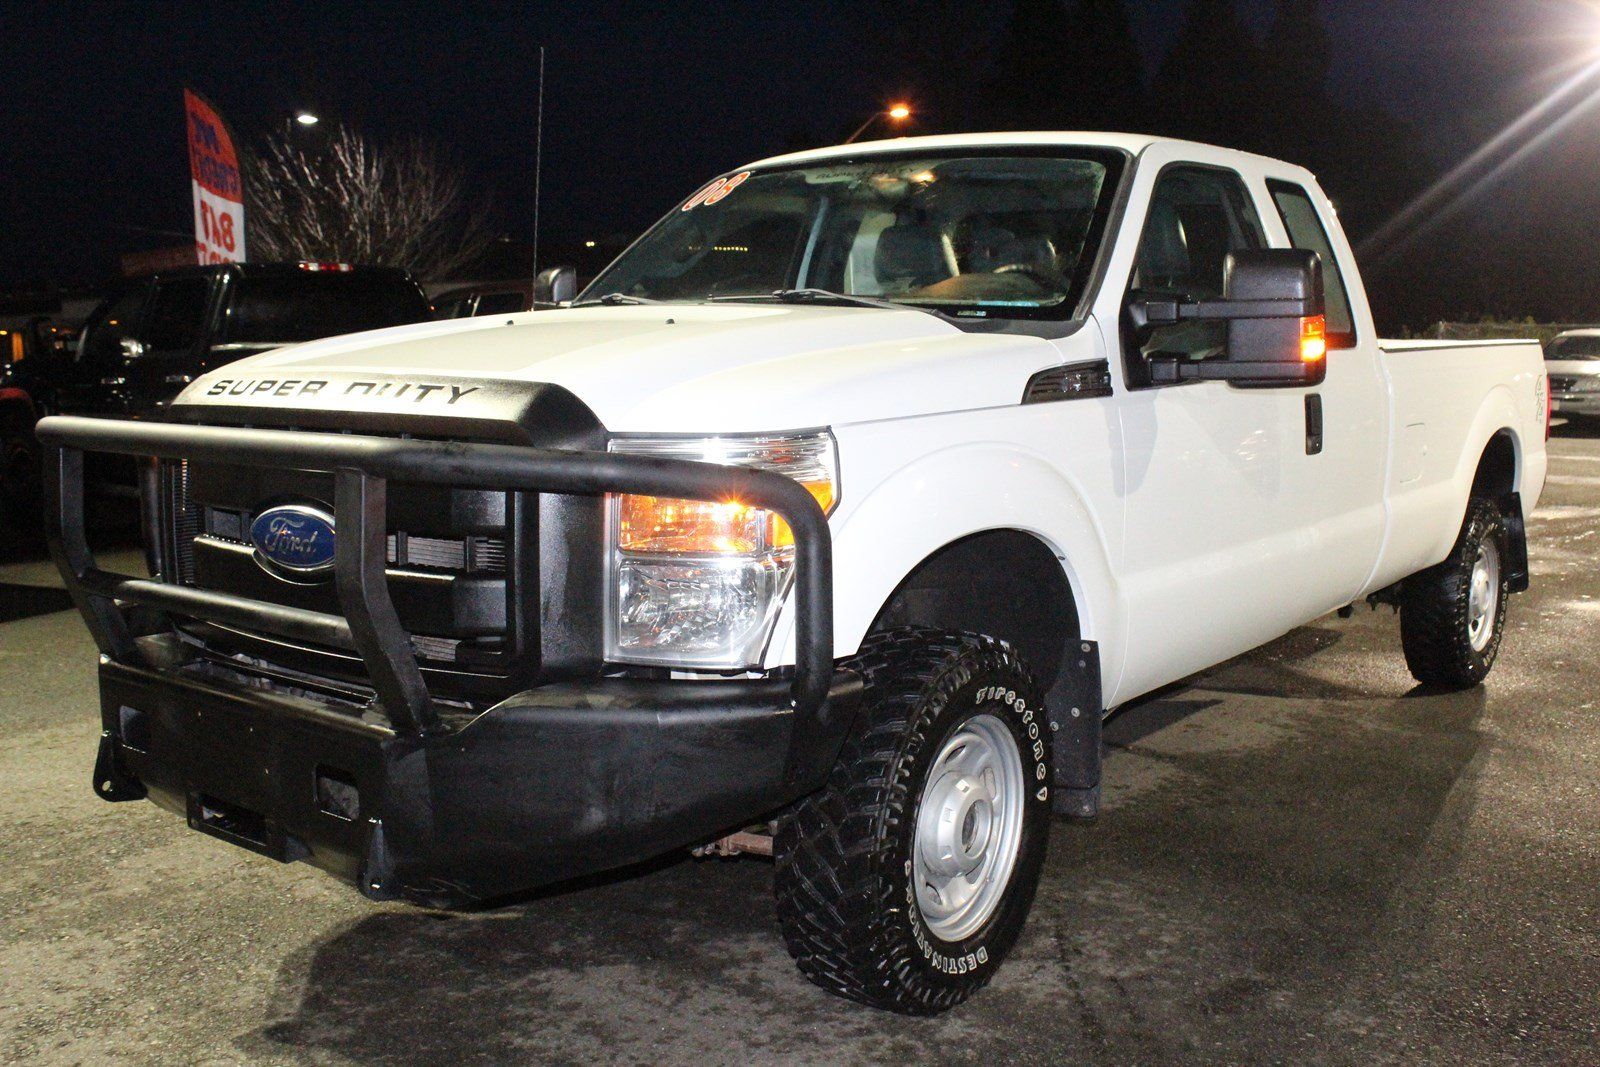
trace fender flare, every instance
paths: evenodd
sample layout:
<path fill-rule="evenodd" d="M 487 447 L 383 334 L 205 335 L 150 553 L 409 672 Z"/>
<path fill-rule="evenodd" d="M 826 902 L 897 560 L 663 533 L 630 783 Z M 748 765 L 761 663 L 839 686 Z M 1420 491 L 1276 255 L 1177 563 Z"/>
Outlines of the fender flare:
<path fill-rule="evenodd" d="M 852 655 L 887 601 L 910 573 L 939 550 L 970 535 L 997 530 L 1014 530 L 1036 537 L 1058 557 L 1075 602 L 1082 637 L 1100 642 L 1106 678 L 1115 678 L 1120 671 L 1126 622 L 1104 529 L 1080 488 L 1044 456 L 1013 445 L 990 442 L 952 446 L 920 457 L 886 477 L 852 507 L 833 518 L 835 657 Z M 793 604 L 786 602 L 770 642 L 766 666 L 793 663 Z"/>

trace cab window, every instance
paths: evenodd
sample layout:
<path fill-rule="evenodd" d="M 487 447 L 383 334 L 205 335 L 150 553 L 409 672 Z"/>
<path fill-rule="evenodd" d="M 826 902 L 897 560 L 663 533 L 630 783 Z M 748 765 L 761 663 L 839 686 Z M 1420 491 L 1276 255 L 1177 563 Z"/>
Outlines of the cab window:
<path fill-rule="evenodd" d="M 1324 276 L 1326 331 L 1327 343 L 1330 348 L 1350 348 L 1356 345 L 1356 334 L 1348 293 L 1338 259 L 1309 193 L 1302 186 L 1279 180 L 1269 180 L 1268 187 L 1293 247 L 1317 252 L 1321 258 Z"/>
<path fill-rule="evenodd" d="M 115 361 L 121 358 L 121 340 L 135 336 L 139 318 L 148 290 L 148 281 L 130 287 L 105 301 L 96 310 L 80 335 L 78 346 L 78 359 L 85 362 Z"/>
<path fill-rule="evenodd" d="M 1225 259 L 1230 252 L 1263 248 L 1265 241 L 1259 218 L 1242 178 L 1234 171 L 1195 166 L 1170 168 L 1158 180 L 1142 232 L 1130 288 L 1130 298 L 1171 298 L 1187 302 L 1214 300 L 1222 296 Z M 1157 355 L 1193 360 L 1225 357 L 1228 325 L 1223 321 L 1181 323 L 1159 327 L 1129 341 L 1132 354 L 1130 374 L 1136 385 L 1148 384 L 1148 360 Z"/>
<path fill-rule="evenodd" d="M 144 332 L 146 345 L 152 352 L 178 352 L 192 350 L 201 335 L 211 286 L 211 277 L 192 277 L 159 281 Z"/>

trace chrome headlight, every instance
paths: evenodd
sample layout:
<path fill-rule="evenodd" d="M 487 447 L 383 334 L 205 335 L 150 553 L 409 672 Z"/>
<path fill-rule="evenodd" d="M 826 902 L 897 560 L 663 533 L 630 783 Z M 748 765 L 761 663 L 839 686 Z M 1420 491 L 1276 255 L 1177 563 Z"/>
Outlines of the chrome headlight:
<path fill-rule="evenodd" d="M 634 495 L 613 495 L 608 501 L 610 603 L 606 629 L 607 659 L 612 662 L 713 670 L 743 670 L 758 665 L 794 570 L 794 538 L 788 524 L 772 512 L 735 500 L 701 501 Z M 803 484 L 829 513 L 838 498 L 836 448 L 831 434 L 824 431 L 790 436 L 728 436 L 702 439 L 617 438 L 610 444 L 611 451 L 757 468 L 783 474 Z"/>
<path fill-rule="evenodd" d="M 1600 375 L 1584 375 L 1574 379 L 1570 392 L 1578 392 L 1589 393 L 1600 392 Z"/>

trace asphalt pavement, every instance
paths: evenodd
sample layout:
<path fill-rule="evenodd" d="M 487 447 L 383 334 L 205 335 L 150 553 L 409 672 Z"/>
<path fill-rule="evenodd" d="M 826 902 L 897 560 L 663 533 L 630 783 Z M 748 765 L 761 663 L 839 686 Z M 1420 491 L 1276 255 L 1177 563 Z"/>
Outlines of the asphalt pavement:
<path fill-rule="evenodd" d="M 1600 1064 L 1600 438 L 1558 433 L 1546 495 L 1531 527 L 1533 591 L 1513 600 L 1499 663 L 1484 688 L 1446 696 L 1417 693 L 1402 663 L 1396 618 L 1387 610 L 1324 619 L 1121 712 L 1109 723 L 1104 812 L 1094 825 L 1058 823 L 1032 919 L 1008 966 L 973 1002 L 934 1020 L 900 1018 L 833 999 L 804 981 L 790 963 L 776 929 L 766 860 L 673 860 L 644 872 L 473 914 L 436 914 L 400 905 L 374 905 L 315 869 L 280 865 L 201 835 L 147 803 L 106 805 L 89 790 L 97 724 L 94 649 L 47 562 L 27 544 L 5 550 L 0 584 L 0 1059 L 52 1063 L 1135 1063 Z M 138 555 L 114 529 L 109 560 L 133 568 Z"/>

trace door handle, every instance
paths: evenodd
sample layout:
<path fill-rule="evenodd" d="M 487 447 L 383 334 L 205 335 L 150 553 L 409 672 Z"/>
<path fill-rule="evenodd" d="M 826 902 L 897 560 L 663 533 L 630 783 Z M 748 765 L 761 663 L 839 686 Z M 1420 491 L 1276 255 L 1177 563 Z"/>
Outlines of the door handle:
<path fill-rule="evenodd" d="M 1305 450 L 1307 455 L 1317 455 L 1323 451 L 1323 408 L 1320 394 L 1312 393 L 1306 395 L 1304 400 L 1305 408 L 1306 437 Z"/>

